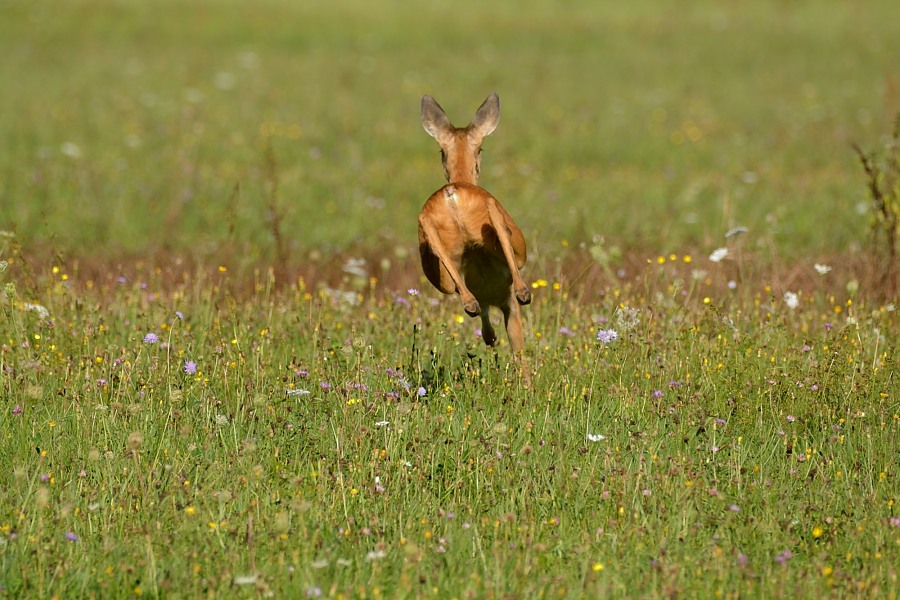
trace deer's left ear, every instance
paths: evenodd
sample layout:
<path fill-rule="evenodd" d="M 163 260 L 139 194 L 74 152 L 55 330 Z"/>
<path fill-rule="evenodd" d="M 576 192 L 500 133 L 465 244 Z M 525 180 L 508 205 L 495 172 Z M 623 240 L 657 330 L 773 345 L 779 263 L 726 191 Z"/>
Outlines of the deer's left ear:
<path fill-rule="evenodd" d="M 492 93 L 486 99 L 479 108 L 469 126 L 470 129 L 477 132 L 481 137 L 485 137 L 491 134 L 496 128 L 499 122 L 500 114 L 500 104 L 499 97 L 496 93 Z"/>

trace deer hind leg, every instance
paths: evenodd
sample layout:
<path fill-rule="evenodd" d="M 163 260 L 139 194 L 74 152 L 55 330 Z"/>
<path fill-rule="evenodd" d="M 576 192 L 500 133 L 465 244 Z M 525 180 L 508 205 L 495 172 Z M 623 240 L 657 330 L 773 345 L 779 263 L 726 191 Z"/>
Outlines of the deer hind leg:
<path fill-rule="evenodd" d="M 419 218 L 420 235 L 420 253 L 423 258 L 423 267 L 425 267 L 425 258 L 429 253 L 436 257 L 439 263 L 439 271 L 437 277 L 442 285 L 435 285 L 442 291 L 447 292 L 451 282 L 460 297 L 465 312 L 471 316 L 481 315 L 481 307 L 470 290 L 466 286 L 457 266 L 460 262 L 460 257 L 454 259 L 445 247 L 437 230 L 427 217 L 423 215 Z M 423 244 L 427 245 L 427 249 L 422 248 Z M 430 281 L 434 284 L 434 280 L 429 276 Z"/>
<path fill-rule="evenodd" d="M 531 293 L 521 276 L 510 240 L 510 235 L 503 215 L 497 206 L 496 200 L 492 198 L 488 205 L 488 212 L 491 224 L 495 231 L 509 269 L 513 279 L 513 288 L 517 302 L 522 305 L 530 304 L 531 300 Z"/>
<path fill-rule="evenodd" d="M 506 330 L 510 343 L 511 349 L 521 374 L 522 380 L 526 387 L 531 386 L 531 372 L 525 360 L 523 333 L 520 307 L 510 297 L 510 302 L 503 309 Z"/>
<path fill-rule="evenodd" d="M 496 345 L 498 338 L 492 323 L 490 321 L 488 307 L 481 313 L 482 333 L 482 337 L 486 345 L 492 347 Z"/>

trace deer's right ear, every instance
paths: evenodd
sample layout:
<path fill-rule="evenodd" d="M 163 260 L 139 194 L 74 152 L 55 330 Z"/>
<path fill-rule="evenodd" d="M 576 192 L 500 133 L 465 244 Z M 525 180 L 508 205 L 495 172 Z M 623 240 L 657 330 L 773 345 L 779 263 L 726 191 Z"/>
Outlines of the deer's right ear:
<path fill-rule="evenodd" d="M 428 134 L 436 139 L 443 133 L 453 128 L 443 109 L 430 95 L 423 95 L 421 103 L 421 118 L 424 129 Z"/>

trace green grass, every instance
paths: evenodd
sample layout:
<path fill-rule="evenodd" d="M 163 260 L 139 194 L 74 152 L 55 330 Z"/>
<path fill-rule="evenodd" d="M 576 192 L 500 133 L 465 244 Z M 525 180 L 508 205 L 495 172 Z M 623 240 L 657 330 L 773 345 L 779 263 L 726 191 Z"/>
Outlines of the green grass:
<path fill-rule="evenodd" d="M 896 2 L 623 3 L 606 5 L 538 0 L 513 3 L 310 2 L 70 0 L 0 5 L 0 560 L 0 598 L 165 597 L 713 598 L 896 597 L 900 544 L 897 466 L 900 408 L 896 388 L 898 322 L 894 296 L 866 284 L 867 181 L 849 144 L 877 150 L 900 108 L 896 77 Z M 418 99 L 432 93 L 459 124 L 495 89 L 504 103 L 500 127 L 486 143 L 482 183 L 499 197 L 526 234 L 535 302 L 526 309 L 526 360 L 535 374 L 527 388 L 512 365 L 504 333 L 496 353 L 486 350 L 456 298 L 439 299 L 420 274 L 414 247 L 416 211 L 442 180 L 437 147 L 419 125 Z M 367 278 L 341 270 L 352 257 L 366 257 Z M 731 254 L 720 264 L 706 259 L 712 249 L 727 245 Z M 724 232 L 739 224 L 750 232 L 725 241 Z M 597 332 L 609 329 L 620 339 L 600 344 Z M 798 307 L 788 308 L 784 292 L 798 292 Z M 820 277 L 812 262 L 835 266 Z"/>
<path fill-rule="evenodd" d="M 510 206 L 536 247 L 556 255 L 560 240 L 582 241 L 615 231 L 628 247 L 680 251 L 686 245 L 707 250 L 733 225 L 749 226 L 756 242 L 792 259 L 813 252 L 843 253 L 856 247 L 868 224 L 856 206 L 866 198 L 850 142 L 870 143 L 889 130 L 899 106 L 894 62 L 900 48 L 893 24 L 900 16 L 894 2 L 846 3 L 692 3 L 690 8 L 648 1 L 605 7 L 547 2 L 439 5 L 400 2 L 242 3 L 238 2 L 146 3 L 94 1 L 43 4 L 8 2 L 0 9 L 0 89 L 0 221 L 27 242 L 41 242 L 61 251 L 142 254 L 150 244 L 206 258 L 273 260 L 266 146 L 273 145 L 280 193 L 277 200 L 293 264 L 305 264 L 312 249 L 333 252 L 376 241 L 386 248 L 409 245 L 418 208 L 441 181 L 434 142 L 420 130 L 417 101 L 424 92 L 437 96 L 454 120 L 464 121 L 490 91 L 499 91 L 504 106 L 500 128 L 486 144 L 483 183 Z M 67 142 L 77 147 L 77 159 L 60 151 Z"/>
<path fill-rule="evenodd" d="M 602 302 L 586 305 L 553 286 L 539 287 L 529 317 L 528 361 L 535 370 L 533 386 L 526 389 L 508 363 L 506 343 L 494 356 L 484 349 L 456 301 L 433 304 L 429 294 L 364 292 L 341 299 L 299 288 L 274 293 L 264 280 L 249 298 L 238 301 L 217 282 L 198 278 L 161 294 L 158 274 L 129 283 L 76 284 L 61 271 L 38 283 L 50 318 L 13 301 L 2 304 L 3 435 L 0 586 L 7 597 L 237 596 L 322 594 L 331 597 L 748 597 L 883 596 L 896 590 L 899 533 L 896 461 L 900 416 L 896 393 L 896 316 L 890 307 L 858 306 L 823 296 L 806 298 L 792 311 L 760 289 L 740 308 L 693 292 L 649 299 L 629 286 Z M 605 346 L 596 340 L 599 328 L 615 328 L 621 338 Z M 676 279 L 683 264 L 660 266 L 660 279 Z"/>

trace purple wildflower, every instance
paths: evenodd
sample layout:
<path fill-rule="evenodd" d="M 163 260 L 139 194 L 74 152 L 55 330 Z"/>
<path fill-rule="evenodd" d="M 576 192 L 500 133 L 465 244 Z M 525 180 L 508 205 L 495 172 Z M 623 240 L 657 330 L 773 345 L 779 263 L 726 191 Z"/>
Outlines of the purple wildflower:
<path fill-rule="evenodd" d="M 652 392 L 652 396 L 657 399 L 661 398 L 664 396 L 664 392 L 661 390 L 657 389 Z"/>
<path fill-rule="evenodd" d="M 597 336 L 597 340 L 603 344 L 609 344 L 619 339 L 618 333 L 612 329 L 604 329 L 598 331 Z"/>
<path fill-rule="evenodd" d="M 151 333 L 146 334 L 143 339 L 144 343 L 150 344 L 154 344 L 158 342 L 160 337 L 156 334 L 151 332 Z"/>
<path fill-rule="evenodd" d="M 564 327 L 560 327 L 558 333 L 562 335 L 571 336 L 575 335 L 573 331 L 567 327 L 563 326 Z"/>
<path fill-rule="evenodd" d="M 795 422 L 796 418 L 795 416 L 791 415 L 787 415 L 786 419 L 787 419 L 788 422 Z"/>
<path fill-rule="evenodd" d="M 197 365 L 195 361 L 189 360 L 184 363 L 184 372 L 189 375 L 195 375 L 197 372 Z"/>
<path fill-rule="evenodd" d="M 427 395 L 427 390 L 423 387 L 419 387 L 416 393 L 418 397 L 423 397 Z"/>
<path fill-rule="evenodd" d="M 71 542 L 75 542 L 80 541 L 78 537 L 75 533 L 71 532 L 66 532 L 65 535 L 66 539 L 70 541 Z"/>
<path fill-rule="evenodd" d="M 774 560 L 780 564 L 784 565 L 789 560 L 794 556 L 790 550 L 786 550 L 776 556 Z"/>
<path fill-rule="evenodd" d="M 16 404 L 12 410 L 12 414 L 17 416 L 22 414 L 23 412 L 22 406 L 18 404 Z"/>

